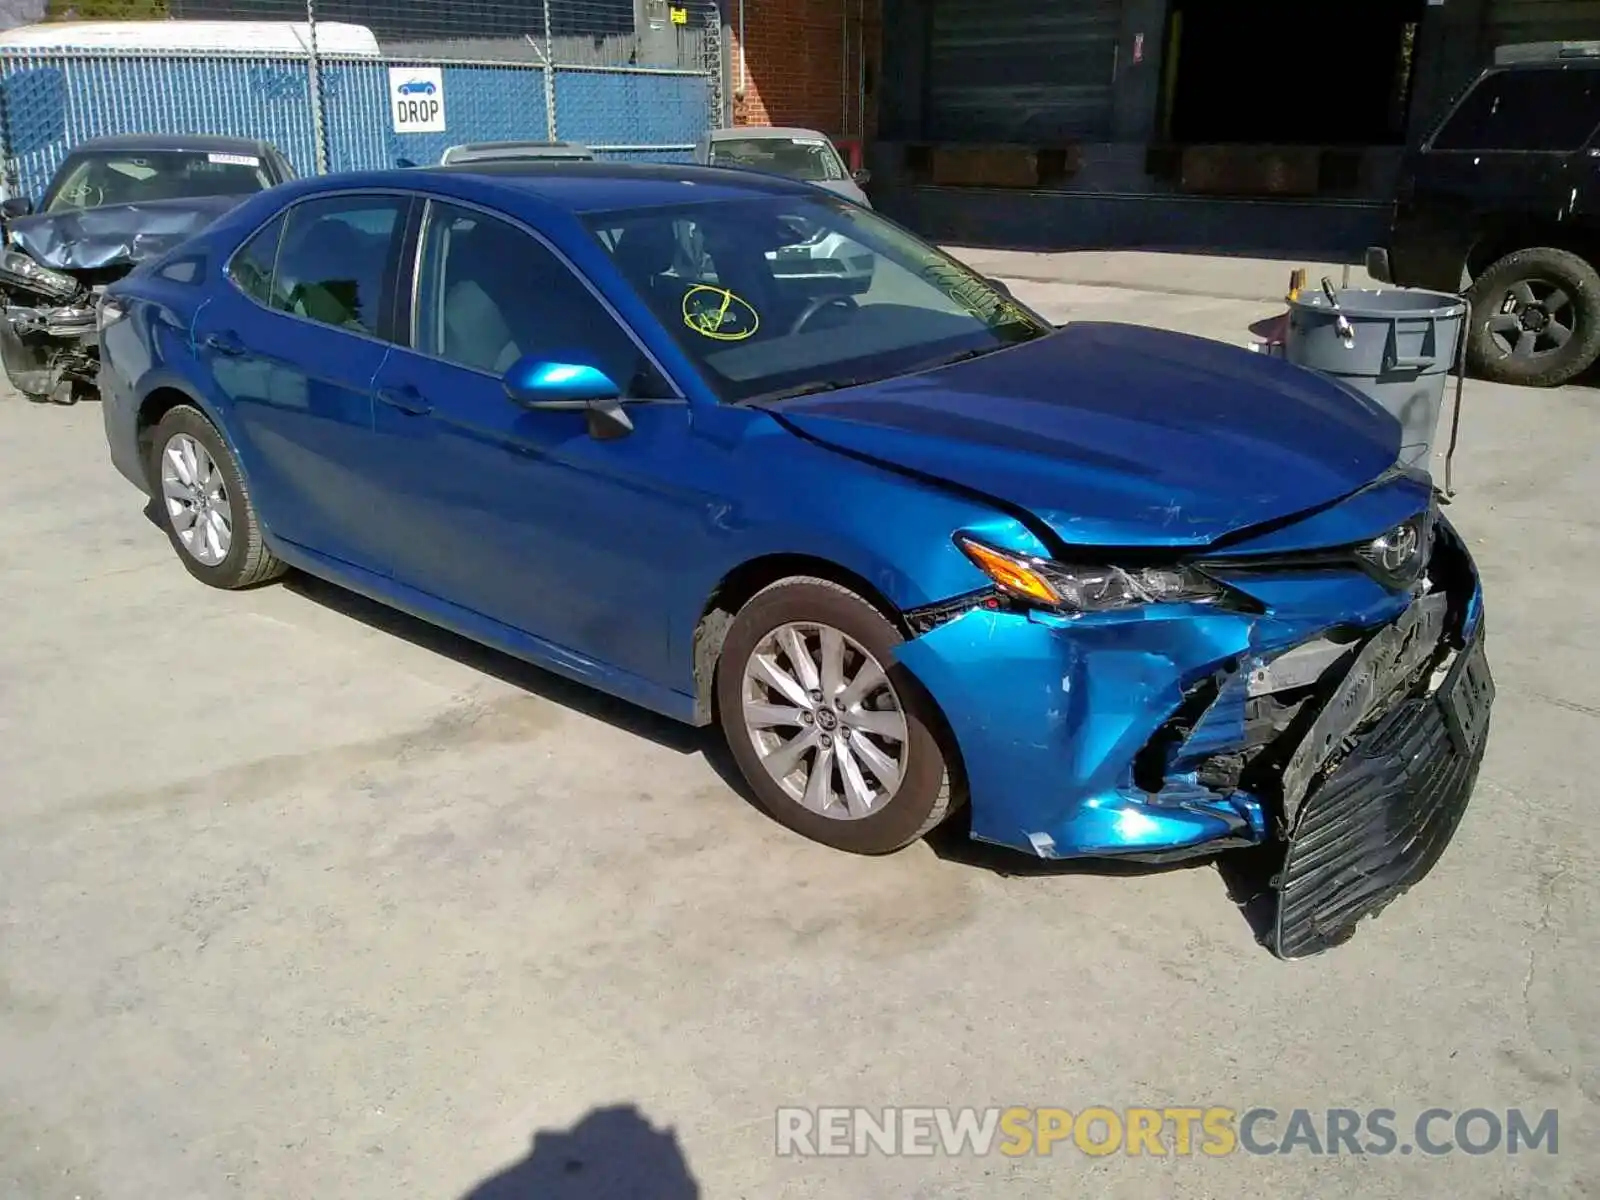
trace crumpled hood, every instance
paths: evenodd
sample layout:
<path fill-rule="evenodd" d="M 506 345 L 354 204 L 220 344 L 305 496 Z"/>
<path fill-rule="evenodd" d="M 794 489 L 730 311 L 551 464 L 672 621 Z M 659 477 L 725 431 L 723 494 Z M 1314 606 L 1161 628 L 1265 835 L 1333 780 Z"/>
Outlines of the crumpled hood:
<path fill-rule="evenodd" d="M 1327 505 L 1363 487 L 1394 466 L 1400 446 L 1400 425 L 1391 415 L 1324 376 L 1220 342 L 1130 325 L 1083 323 L 1013 348 L 917 375 L 775 403 L 771 411 L 824 444 L 949 482 L 1029 511 L 1069 545 L 1136 546 L 1202 546 L 1226 535 Z"/>
<path fill-rule="evenodd" d="M 6 224 L 11 244 L 47 267 L 70 271 L 130 265 L 155 257 L 196 234 L 248 197 L 242 195 L 196 197 L 118 205 L 13 218 Z"/>

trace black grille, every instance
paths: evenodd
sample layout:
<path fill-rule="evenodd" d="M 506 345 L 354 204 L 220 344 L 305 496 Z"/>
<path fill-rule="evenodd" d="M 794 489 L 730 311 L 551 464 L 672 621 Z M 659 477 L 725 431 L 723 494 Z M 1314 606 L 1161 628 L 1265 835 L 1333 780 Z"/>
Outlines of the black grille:
<path fill-rule="evenodd" d="M 1430 872 L 1457 829 L 1472 791 L 1488 739 L 1484 736 L 1471 758 L 1457 752 L 1438 701 L 1430 697 L 1403 702 L 1361 739 L 1338 769 L 1307 798 L 1292 834 L 1279 884 L 1279 908 L 1272 948 L 1281 958 L 1302 958 L 1347 941 L 1358 920 L 1377 913 Z"/>

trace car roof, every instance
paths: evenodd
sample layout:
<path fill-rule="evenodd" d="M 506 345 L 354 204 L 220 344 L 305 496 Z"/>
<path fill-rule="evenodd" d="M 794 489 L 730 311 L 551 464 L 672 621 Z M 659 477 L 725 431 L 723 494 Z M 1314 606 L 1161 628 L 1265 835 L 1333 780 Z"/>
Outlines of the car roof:
<path fill-rule="evenodd" d="M 790 140 L 798 138 L 817 139 L 827 139 L 827 135 L 817 130 L 794 127 L 742 126 L 711 130 L 708 137 L 713 141 L 736 140 L 760 140 L 764 139 L 781 140 Z"/>
<path fill-rule="evenodd" d="M 364 185 L 417 187 L 419 176 L 431 177 L 443 192 L 455 191 L 454 183 L 495 190 L 511 203 L 524 196 L 572 213 L 601 211 L 698 202 L 721 202 L 785 195 L 815 195 L 812 187 L 778 176 L 713 167 L 607 161 L 526 160 L 470 162 L 382 172 L 360 177 Z"/>
<path fill-rule="evenodd" d="M 245 149 L 261 152 L 270 148 L 269 144 L 259 140 L 218 135 L 158 134 L 121 134 L 86 139 L 71 147 L 70 154 L 93 150 L 152 150 L 235 151 Z"/>

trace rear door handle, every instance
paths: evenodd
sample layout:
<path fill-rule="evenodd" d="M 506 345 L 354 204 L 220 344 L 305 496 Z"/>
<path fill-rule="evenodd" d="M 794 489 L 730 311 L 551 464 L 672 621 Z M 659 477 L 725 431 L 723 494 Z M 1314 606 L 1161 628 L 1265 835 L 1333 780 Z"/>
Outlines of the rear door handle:
<path fill-rule="evenodd" d="M 236 334 L 231 331 L 220 331 L 208 335 L 205 340 L 205 345 L 210 349 L 224 356 L 233 357 L 242 356 L 245 352 L 245 348 Z"/>
<path fill-rule="evenodd" d="M 432 412 L 432 407 L 415 388 L 408 385 L 403 387 L 378 389 L 376 399 L 380 402 L 405 414 L 416 416 L 426 415 Z"/>

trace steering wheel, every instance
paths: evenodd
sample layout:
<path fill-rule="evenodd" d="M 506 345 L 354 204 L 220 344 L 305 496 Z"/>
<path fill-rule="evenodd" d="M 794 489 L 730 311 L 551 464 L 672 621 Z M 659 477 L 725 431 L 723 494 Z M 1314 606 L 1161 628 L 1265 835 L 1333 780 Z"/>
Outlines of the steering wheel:
<path fill-rule="evenodd" d="M 826 309 L 837 307 L 847 312 L 859 310 L 859 305 L 853 296 L 834 293 L 816 297 L 810 300 L 792 324 L 789 332 L 792 335 L 801 333 L 811 320 Z"/>
<path fill-rule="evenodd" d="M 82 209 L 96 208 L 102 205 L 104 201 L 104 189 L 86 181 L 73 188 L 73 193 L 68 197 L 69 203 L 73 203 L 75 207 Z"/>

